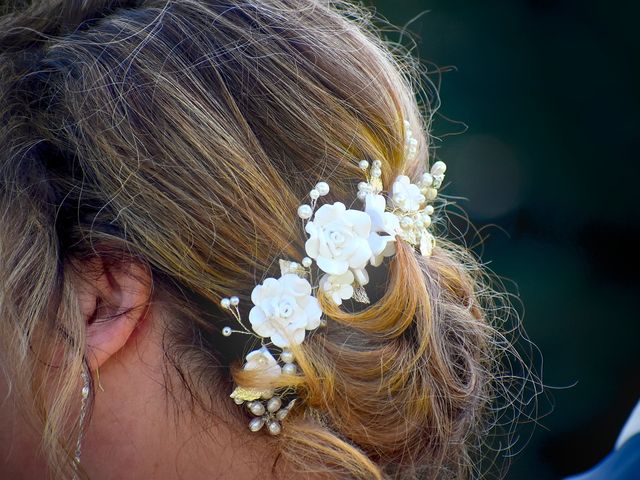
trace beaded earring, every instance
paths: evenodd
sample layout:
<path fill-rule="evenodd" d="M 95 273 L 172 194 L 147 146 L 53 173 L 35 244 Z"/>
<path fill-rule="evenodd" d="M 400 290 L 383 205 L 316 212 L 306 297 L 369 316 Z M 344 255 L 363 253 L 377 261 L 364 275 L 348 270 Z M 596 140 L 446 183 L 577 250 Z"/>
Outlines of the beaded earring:
<path fill-rule="evenodd" d="M 79 428 L 74 459 L 75 467 L 75 472 L 73 478 L 74 480 L 78 479 L 77 471 L 80 464 L 82 442 L 84 435 L 84 424 L 86 416 L 88 403 L 88 399 L 90 392 L 90 375 L 87 367 L 84 364 L 81 376 L 83 383 L 81 391 L 81 405 L 78 423 L 79 423 Z"/>

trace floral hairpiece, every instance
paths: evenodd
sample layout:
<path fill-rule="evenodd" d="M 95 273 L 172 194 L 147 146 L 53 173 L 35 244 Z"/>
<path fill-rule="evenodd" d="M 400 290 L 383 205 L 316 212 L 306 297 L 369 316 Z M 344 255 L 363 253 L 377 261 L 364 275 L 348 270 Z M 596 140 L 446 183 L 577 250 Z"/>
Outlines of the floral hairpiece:
<path fill-rule="evenodd" d="M 261 347 L 247 354 L 243 370 L 257 371 L 266 382 L 275 380 L 282 374 L 295 375 L 297 371 L 294 355 L 289 347 L 303 343 L 307 331 L 314 330 L 324 324 L 320 303 L 314 294 L 319 288 L 338 305 L 349 298 L 362 303 L 370 303 L 364 287 L 369 281 L 367 265 L 379 266 L 385 257 L 394 255 L 397 236 L 420 250 L 422 255 L 430 256 L 436 241 L 429 230 L 434 209 L 432 204 L 444 179 L 446 164 L 438 160 L 416 185 L 405 175 L 399 175 L 392 184 L 390 206 L 382 192 L 381 161 L 360 160 L 359 166 L 365 174 L 366 181 L 359 182 L 357 196 L 364 204 L 364 211 L 348 208 L 341 202 L 324 204 L 316 210 L 317 200 L 329 193 L 329 185 L 321 180 L 309 193 L 310 202 L 299 206 L 297 211 L 308 237 L 305 246 L 306 256 L 299 262 L 280 259 L 280 277 L 266 279 L 254 288 L 251 294 L 252 307 L 249 313 L 249 326 L 243 322 L 238 307 L 240 299 L 236 296 L 221 299 L 221 306 L 231 312 L 241 330 L 225 326 L 221 331 L 225 337 L 237 332 L 260 338 Z M 282 390 L 278 396 L 273 389 L 257 389 L 237 386 L 230 395 L 238 405 L 244 404 L 254 417 L 249 424 L 250 431 L 256 432 L 266 425 L 269 433 L 275 436 L 281 432 L 281 423 L 295 404 L 295 398 L 284 405 Z M 409 126 L 405 121 L 407 136 L 405 154 L 409 157 L 416 156 L 417 142 L 411 134 Z M 314 262 L 323 275 L 313 283 L 312 267 Z M 279 351 L 278 360 L 272 354 L 273 349 Z"/>

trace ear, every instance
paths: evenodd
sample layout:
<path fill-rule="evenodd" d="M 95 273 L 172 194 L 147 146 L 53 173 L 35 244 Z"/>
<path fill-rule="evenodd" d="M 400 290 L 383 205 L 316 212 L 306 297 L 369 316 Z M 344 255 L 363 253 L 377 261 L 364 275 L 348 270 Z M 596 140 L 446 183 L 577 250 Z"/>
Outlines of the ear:
<path fill-rule="evenodd" d="M 139 265 L 132 262 L 110 267 L 100 260 L 93 258 L 84 265 L 86 274 L 77 287 L 80 305 L 86 327 L 87 354 L 91 370 L 95 370 L 114 357 L 133 338 L 136 327 L 146 317 L 151 289 L 151 279 L 146 270 Z"/>

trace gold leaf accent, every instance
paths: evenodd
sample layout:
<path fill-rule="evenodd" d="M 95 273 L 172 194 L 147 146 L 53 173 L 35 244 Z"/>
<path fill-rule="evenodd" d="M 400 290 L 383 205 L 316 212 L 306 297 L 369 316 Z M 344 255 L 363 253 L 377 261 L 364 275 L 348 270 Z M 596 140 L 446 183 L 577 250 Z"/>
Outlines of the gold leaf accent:
<path fill-rule="evenodd" d="M 421 237 L 420 242 L 420 250 L 422 255 L 426 257 L 431 256 L 433 249 L 435 245 L 436 241 L 433 235 L 428 232 L 424 231 Z"/>
<path fill-rule="evenodd" d="M 306 277 L 307 272 L 303 266 L 299 263 L 281 259 L 279 259 L 279 263 L 281 276 L 286 275 L 284 274 L 292 273 L 296 274 L 301 277 Z"/>
<path fill-rule="evenodd" d="M 271 392 L 270 390 L 263 390 L 248 388 L 240 387 L 236 387 L 230 395 L 231 398 L 246 401 L 251 401 L 259 399 L 264 396 L 268 397 Z"/>
<path fill-rule="evenodd" d="M 358 302 L 361 303 L 369 304 L 370 300 L 363 286 L 359 285 L 355 287 L 354 286 L 354 290 L 353 299 Z"/>

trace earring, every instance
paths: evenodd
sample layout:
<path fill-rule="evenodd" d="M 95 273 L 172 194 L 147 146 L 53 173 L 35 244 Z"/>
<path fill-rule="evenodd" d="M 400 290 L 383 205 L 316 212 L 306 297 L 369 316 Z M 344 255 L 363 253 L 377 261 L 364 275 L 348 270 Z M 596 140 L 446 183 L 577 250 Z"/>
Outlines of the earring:
<path fill-rule="evenodd" d="M 77 472 L 80 462 L 82 441 L 84 434 L 84 423 L 86 415 L 88 399 L 90 391 L 90 377 L 88 369 L 85 364 L 83 366 L 83 370 L 81 374 L 83 385 L 81 392 L 81 406 L 79 418 L 79 430 L 76 444 L 75 459 L 75 472 L 73 478 L 74 480 L 78 480 Z"/>

